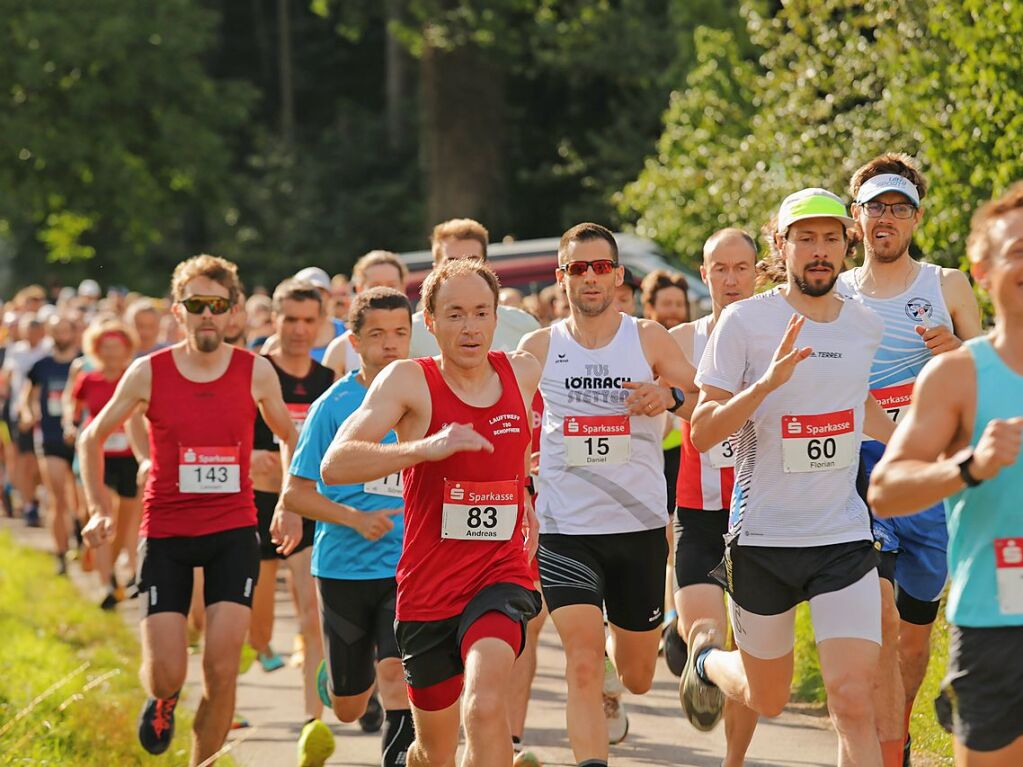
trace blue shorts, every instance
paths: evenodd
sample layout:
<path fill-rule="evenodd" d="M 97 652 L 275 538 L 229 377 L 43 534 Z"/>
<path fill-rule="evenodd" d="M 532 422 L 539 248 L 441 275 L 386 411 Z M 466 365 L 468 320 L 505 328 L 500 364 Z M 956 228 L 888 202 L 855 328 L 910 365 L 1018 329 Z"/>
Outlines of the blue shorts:
<path fill-rule="evenodd" d="M 896 552 L 895 581 L 901 590 L 919 601 L 930 602 L 939 598 L 947 579 L 947 556 L 948 534 L 944 504 L 939 504 L 920 513 L 908 516 L 888 518 L 872 518 L 872 533 L 882 552 Z M 881 445 L 875 442 L 864 442 L 862 450 L 863 463 L 869 475 L 880 456 L 872 447 Z"/>

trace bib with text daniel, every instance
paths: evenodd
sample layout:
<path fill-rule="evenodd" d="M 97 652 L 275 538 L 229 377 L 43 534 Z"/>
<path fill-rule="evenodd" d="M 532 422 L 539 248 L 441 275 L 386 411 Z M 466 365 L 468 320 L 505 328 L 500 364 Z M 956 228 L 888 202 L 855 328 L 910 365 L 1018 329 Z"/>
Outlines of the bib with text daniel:
<path fill-rule="evenodd" d="M 563 423 L 563 433 L 567 466 L 579 466 L 628 463 L 631 452 L 631 427 L 629 415 L 619 416 L 566 416 Z"/>

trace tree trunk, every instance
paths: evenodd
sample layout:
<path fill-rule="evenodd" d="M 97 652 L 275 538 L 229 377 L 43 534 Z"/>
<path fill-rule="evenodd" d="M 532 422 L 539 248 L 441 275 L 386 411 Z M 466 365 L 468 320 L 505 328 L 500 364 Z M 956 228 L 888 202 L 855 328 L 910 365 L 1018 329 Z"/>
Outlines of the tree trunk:
<path fill-rule="evenodd" d="M 403 46 L 388 29 L 386 36 L 385 64 L 386 70 L 386 107 L 388 142 L 390 150 L 396 151 L 405 145 L 407 120 L 404 103 L 407 62 L 407 55 Z M 387 0 L 386 15 L 388 23 L 400 21 L 402 0 Z"/>
<path fill-rule="evenodd" d="M 503 110 L 504 93 L 501 73 L 477 47 L 464 46 L 448 52 L 426 47 L 421 58 L 421 149 L 427 193 L 427 229 L 448 218 L 468 217 L 477 219 L 495 233 L 505 226 L 504 199 L 504 170 L 502 162 Z"/>
<path fill-rule="evenodd" d="M 282 141 L 289 146 L 293 145 L 295 122 L 293 74 L 291 44 L 291 32 L 289 0 L 277 0 L 278 34 L 278 63 L 280 107 L 280 128 Z"/>

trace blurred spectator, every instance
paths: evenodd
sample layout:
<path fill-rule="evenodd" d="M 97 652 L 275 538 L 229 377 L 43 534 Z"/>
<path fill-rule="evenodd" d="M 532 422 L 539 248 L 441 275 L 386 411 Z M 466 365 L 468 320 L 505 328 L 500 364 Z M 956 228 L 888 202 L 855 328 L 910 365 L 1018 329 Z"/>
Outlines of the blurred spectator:
<path fill-rule="evenodd" d="M 351 303 L 352 291 L 348 278 L 343 274 L 335 274 L 331 281 L 331 293 L 333 300 L 333 316 L 342 321 L 346 321 Z"/>
<path fill-rule="evenodd" d="M 247 346 L 251 349 L 259 349 L 274 332 L 274 327 L 272 321 L 272 300 L 267 294 L 254 294 L 247 301 L 245 306 L 248 319 Z"/>
<path fill-rule="evenodd" d="M 499 293 L 499 301 L 500 305 L 523 309 L 523 303 L 524 297 L 522 292 L 515 288 L 507 287 L 501 289 Z"/>
<path fill-rule="evenodd" d="M 638 316 L 637 296 L 636 295 L 642 285 L 628 268 L 624 266 L 624 279 L 623 283 L 615 288 L 614 299 L 614 305 L 617 310 L 623 313 L 633 316 Z"/>
<path fill-rule="evenodd" d="M 641 291 L 644 317 L 651 319 L 669 329 L 689 320 L 688 283 L 682 274 L 659 269 L 647 274 L 641 282 Z"/>
<path fill-rule="evenodd" d="M 144 357 L 168 345 L 160 342 L 160 331 L 161 311 L 153 299 L 142 297 L 131 303 L 125 314 L 125 322 L 135 330 L 139 342 L 136 357 Z"/>

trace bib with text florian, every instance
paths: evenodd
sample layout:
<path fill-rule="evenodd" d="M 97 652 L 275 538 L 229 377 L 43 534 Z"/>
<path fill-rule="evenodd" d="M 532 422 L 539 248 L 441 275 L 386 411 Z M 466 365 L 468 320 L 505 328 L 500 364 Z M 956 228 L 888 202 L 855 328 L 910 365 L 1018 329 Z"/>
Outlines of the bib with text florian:
<path fill-rule="evenodd" d="M 787 415 L 782 417 L 781 429 L 783 460 L 783 468 L 786 473 L 800 473 L 838 470 L 850 466 L 856 456 L 854 417 L 853 409 L 831 413 L 808 415 Z"/>
<path fill-rule="evenodd" d="M 563 423 L 563 433 L 567 466 L 585 466 L 599 464 L 620 464 L 628 462 L 631 454 L 631 432 L 630 419 L 628 415 L 618 416 L 566 416 Z"/>
<path fill-rule="evenodd" d="M 736 461 L 734 445 L 732 440 L 734 436 L 726 440 L 711 447 L 707 452 L 708 457 L 711 467 L 715 469 L 734 468 Z"/>
<path fill-rule="evenodd" d="M 402 497 L 403 493 L 403 482 L 401 472 L 396 472 L 381 478 L 364 483 L 363 488 L 364 492 L 368 494 L 373 494 L 390 497 Z"/>
<path fill-rule="evenodd" d="M 445 480 L 442 513 L 441 538 L 467 540 L 509 540 L 515 532 L 519 506 L 519 495 L 521 484 L 520 480 L 509 480 L 490 482 L 462 482 Z"/>
<path fill-rule="evenodd" d="M 901 422 L 910 406 L 913 387 L 912 383 L 872 390 L 871 394 L 890 418 L 897 424 Z"/>
<path fill-rule="evenodd" d="M 1005 615 L 1014 615 L 1023 614 L 1023 546 L 1023 538 L 1018 539 L 994 539 L 998 595 L 1000 612 Z"/>
<path fill-rule="evenodd" d="M 230 447 L 182 447 L 179 451 L 179 492 L 184 493 L 231 493 L 240 492 L 240 452 L 237 446 Z"/>

